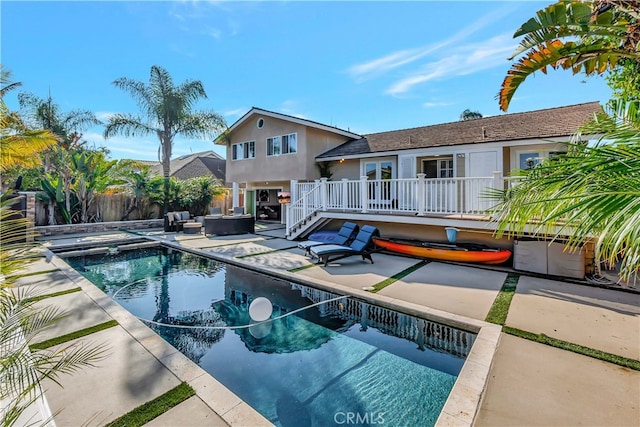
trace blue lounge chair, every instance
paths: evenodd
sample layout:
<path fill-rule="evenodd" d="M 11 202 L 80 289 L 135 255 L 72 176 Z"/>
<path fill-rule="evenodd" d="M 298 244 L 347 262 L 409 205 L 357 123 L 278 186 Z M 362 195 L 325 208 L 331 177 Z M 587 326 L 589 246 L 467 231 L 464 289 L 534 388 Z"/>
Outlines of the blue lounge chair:
<path fill-rule="evenodd" d="M 325 267 L 329 262 L 355 255 L 361 255 L 363 260 L 368 259 L 373 264 L 374 262 L 371 256 L 372 246 L 372 237 L 379 236 L 379 232 L 377 228 L 369 225 L 364 225 L 360 230 L 351 244 L 347 246 L 339 245 L 324 245 L 312 246 L 310 249 L 312 256 L 318 257 L 318 263 L 323 263 Z"/>
<path fill-rule="evenodd" d="M 310 255 L 310 248 L 315 246 L 328 244 L 343 245 L 343 246 L 349 244 L 355 237 L 359 230 L 359 226 L 357 224 L 350 222 L 345 222 L 337 233 L 334 232 L 325 239 L 321 240 L 309 240 L 298 243 L 298 248 L 305 250 L 305 255 Z"/>

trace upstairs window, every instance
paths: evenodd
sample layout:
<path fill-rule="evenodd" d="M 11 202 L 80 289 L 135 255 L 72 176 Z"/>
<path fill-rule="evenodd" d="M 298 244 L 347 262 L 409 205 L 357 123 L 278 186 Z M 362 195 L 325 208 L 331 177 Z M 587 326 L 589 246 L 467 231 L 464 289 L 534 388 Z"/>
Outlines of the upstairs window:
<path fill-rule="evenodd" d="M 232 160 L 238 160 L 255 158 L 255 141 L 247 141 L 249 142 L 238 143 L 232 145 Z"/>
<path fill-rule="evenodd" d="M 297 153 L 297 134 L 293 133 L 288 135 L 278 136 L 267 138 L 267 156 L 276 156 L 288 154 L 293 154 Z"/>

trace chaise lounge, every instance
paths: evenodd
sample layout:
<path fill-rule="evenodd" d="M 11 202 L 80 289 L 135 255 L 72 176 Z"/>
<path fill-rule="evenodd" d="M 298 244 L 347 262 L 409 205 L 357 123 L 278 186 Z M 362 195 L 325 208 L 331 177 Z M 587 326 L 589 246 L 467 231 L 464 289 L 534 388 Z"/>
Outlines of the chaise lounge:
<path fill-rule="evenodd" d="M 356 236 L 359 230 L 359 226 L 352 222 L 346 221 L 341 227 L 337 233 L 333 232 L 321 240 L 307 240 L 298 243 L 298 248 L 305 250 L 305 255 L 309 256 L 311 255 L 310 250 L 314 246 L 331 244 L 344 246 L 350 243 Z"/>
<path fill-rule="evenodd" d="M 329 262 L 355 255 L 362 255 L 363 261 L 367 259 L 373 264 L 374 262 L 371 256 L 372 248 L 372 238 L 379 235 L 379 230 L 375 227 L 368 225 L 364 225 L 360 230 L 351 244 L 347 246 L 333 244 L 312 246 L 309 253 L 318 258 L 318 263 L 323 263 L 325 267 Z"/>

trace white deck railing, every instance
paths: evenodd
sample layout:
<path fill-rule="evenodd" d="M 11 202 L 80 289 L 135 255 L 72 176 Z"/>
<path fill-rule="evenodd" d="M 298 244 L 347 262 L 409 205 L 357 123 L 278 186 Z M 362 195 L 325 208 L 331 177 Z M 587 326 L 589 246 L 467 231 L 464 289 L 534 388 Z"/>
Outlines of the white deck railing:
<path fill-rule="evenodd" d="M 287 234 L 318 211 L 335 211 L 367 213 L 412 213 L 417 215 L 438 214 L 482 214 L 494 205 L 495 201 L 487 198 L 487 188 L 503 188 L 504 182 L 501 173 L 497 172 L 491 177 L 475 177 L 428 179 L 421 173 L 417 178 L 405 179 L 368 180 L 365 175 L 359 180 L 328 181 L 324 178 L 313 183 L 302 183 L 292 182 L 292 194 L 300 197 L 287 206 Z"/>

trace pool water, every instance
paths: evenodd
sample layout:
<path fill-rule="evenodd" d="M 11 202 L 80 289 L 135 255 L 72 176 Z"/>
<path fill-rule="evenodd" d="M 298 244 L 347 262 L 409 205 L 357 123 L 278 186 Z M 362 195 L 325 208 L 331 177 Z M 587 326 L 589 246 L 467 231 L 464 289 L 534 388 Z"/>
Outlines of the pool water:
<path fill-rule="evenodd" d="M 136 316 L 142 319 L 161 336 L 276 425 L 289 426 L 321 426 L 338 424 L 434 425 L 475 339 L 474 334 L 306 286 L 282 280 L 180 251 L 160 247 L 113 254 L 66 258 L 69 264 Z M 260 323 L 251 319 L 248 309 L 253 299 L 267 297 L 273 305 L 272 320 Z"/>

